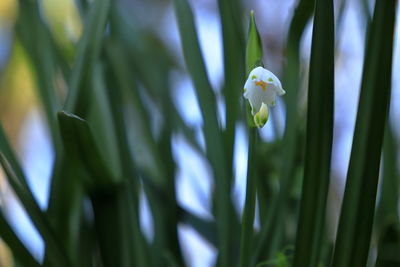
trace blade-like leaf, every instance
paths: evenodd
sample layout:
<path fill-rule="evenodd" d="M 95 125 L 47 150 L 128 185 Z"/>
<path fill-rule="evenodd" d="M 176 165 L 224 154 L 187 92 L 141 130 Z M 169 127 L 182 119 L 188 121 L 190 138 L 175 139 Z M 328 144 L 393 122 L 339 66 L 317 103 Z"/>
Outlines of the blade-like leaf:
<path fill-rule="evenodd" d="M 148 257 L 148 248 L 145 240 L 140 228 L 139 220 L 139 196 L 138 192 L 139 184 L 136 168 L 128 139 L 127 132 L 124 120 L 124 113 L 120 106 L 123 102 L 123 91 L 130 81 L 118 81 L 124 85 L 124 86 L 111 82 L 115 81 L 109 77 L 115 73 L 113 72 L 119 73 L 120 67 L 122 63 L 119 52 L 108 42 L 106 46 L 106 54 L 108 57 L 110 71 L 108 71 L 108 79 L 109 85 L 108 96 L 110 103 L 111 112 L 115 126 L 115 133 L 117 137 L 118 148 L 121 155 L 120 158 L 124 167 L 123 170 L 123 175 L 127 180 L 128 188 L 124 192 L 129 200 L 126 204 L 128 210 L 127 219 L 130 231 L 132 231 L 131 235 L 133 239 L 132 243 L 133 249 L 129 249 L 130 251 L 134 251 L 133 259 L 138 266 L 148 266 L 149 262 Z M 122 76 L 118 76 L 118 78 L 125 78 L 127 74 L 125 69 Z M 119 62 L 119 64 L 114 65 L 115 62 Z"/>
<path fill-rule="evenodd" d="M 375 267 L 395 267 L 400 265 L 400 257 L 399 253 L 400 249 L 400 228 L 399 221 L 395 219 L 397 217 L 393 216 L 391 222 L 384 227 L 378 242 L 378 247 L 376 263 Z"/>
<path fill-rule="evenodd" d="M 104 160 L 95 142 L 92 134 L 86 121 L 74 115 L 64 112 L 59 112 L 59 117 L 61 133 L 67 155 L 72 158 L 81 163 L 80 168 L 85 168 L 88 174 L 87 178 L 84 182 L 92 202 L 95 220 L 94 223 L 104 266 L 132 266 L 131 250 L 134 236 L 130 230 L 132 225 L 128 224 L 129 220 L 129 213 L 134 211 L 129 207 L 129 203 L 133 200 L 130 197 L 131 189 L 126 179 L 122 180 L 122 177 L 113 177 L 109 169 L 108 162 Z"/>
<path fill-rule="evenodd" d="M 63 241 L 65 247 L 68 255 L 74 264 L 84 258 L 89 256 L 82 251 L 79 247 L 83 244 L 81 234 L 83 209 L 84 193 L 83 182 L 86 178 L 87 174 L 74 160 L 73 158 L 67 157 L 64 153 L 63 157 L 59 158 L 54 165 L 53 170 L 51 189 L 51 194 L 49 200 L 49 204 L 46 213 L 52 226 L 56 232 L 58 238 Z M 49 251 L 47 248 L 45 254 L 44 266 L 52 266 L 50 262 L 48 262 Z"/>
<path fill-rule="evenodd" d="M 2 124 L 0 122 L 0 152 L 4 154 L 4 155 L 8 160 L 13 169 L 16 173 L 16 177 L 18 178 L 20 183 L 27 189 L 29 188 L 28 184 L 27 183 L 25 175 L 19 162 L 10 144 L 3 128 Z"/>
<path fill-rule="evenodd" d="M 106 84 L 104 67 L 99 62 L 93 67 L 92 74 L 92 100 L 93 102 L 86 118 L 92 129 L 95 133 L 93 136 L 96 143 L 103 158 L 107 158 L 107 163 L 113 176 L 118 177 L 122 176 L 123 169 L 121 159 L 118 143 L 119 140 L 116 133 L 117 129 L 114 120 L 110 102 L 111 100 L 107 93 L 108 88 L 107 88 Z"/>
<path fill-rule="evenodd" d="M 19 14 L 16 25 L 16 32 L 32 63 L 34 73 L 36 78 L 38 94 L 44 109 L 45 113 L 56 150 L 58 151 L 60 147 L 60 143 L 56 117 L 56 112 L 60 105 L 59 100 L 56 94 L 55 86 L 56 74 L 59 68 L 63 69 L 67 65 L 59 50 L 51 33 L 47 26 L 41 17 L 38 1 L 27 1 L 19 0 Z"/>
<path fill-rule="evenodd" d="M 133 266 L 129 242 L 131 242 L 131 237 L 129 229 L 126 228 L 132 226 L 127 224 L 127 215 L 126 202 L 130 200 L 124 192 L 129 193 L 129 187 L 124 183 L 120 183 L 118 186 L 103 188 L 102 191 L 97 191 L 91 195 L 92 204 L 94 213 L 96 234 L 99 243 L 102 261 L 104 267 L 122 266 L 126 267 Z"/>
<path fill-rule="evenodd" d="M 4 170 L 9 183 L 18 197 L 33 223 L 40 234 L 44 240 L 46 247 L 49 251 L 49 259 L 51 263 L 55 266 L 66 267 L 71 266 L 70 261 L 67 257 L 62 244 L 57 238 L 54 233 L 53 229 L 51 228 L 46 216 L 41 210 L 33 196 L 31 192 L 26 188 L 23 185 L 17 177 L 15 172 L 11 166 L 2 153 L 0 153 L 0 163 Z"/>
<path fill-rule="evenodd" d="M 381 180 L 380 193 L 380 199 L 377 208 L 375 219 L 375 228 L 379 231 L 383 230 L 381 228 L 386 224 L 388 219 L 395 218 L 399 219 L 398 209 L 399 205 L 400 185 L 400 178 L 397 165 L 398 159 L 398 144 L 391 126 L 389 120 L 387 121 L 386 126 L 383 147 L 383 167 Z"/>
<path fill-rule="evenodd" d="M 216 230 L 216 226 L 215 222 L 209 221 L 208 221 L 193 214 L 183 208 L 179 208 L 179 218 L 181 222 L 190 226 L 194 229 L 206 240 L 215 248 L 217 247 L 217 242 L 216 238 L 217 234 Z"/>
<path fill-rule="evenodd" d="M 374 14 L 370 30 L 365 54 L 362 83 L 352 149 L 338 230 L 332 266 L 366 266 L 370 244 L 371 234 L 376 198 L 382 144 L 391 88 L 392 59 L 395 18 L 397 0 L 388 0 L 386 1 L 376 1 Z"/>
<path fill-rule="evenodd" d="M 216 214 L 218 233 L 219 259 L 219 265 L 223 267 L 230 266 L 230 249 L 232 236 L 230 229 L 231 227 L 232 211 L 230 199 L 230 184 L 227 169 L 227 161 L 225 157 L 223 142 L 216 115 L 217 114 L 215 97 L 207 76 L 205 65 L 203 60 L 193 19 L 193 14 L 189 5 L 186 0 L 174 0 L 175 7 L 181 39 L 186 64 L 193 81 L 199 101 L 201 111 L 204 122 L 204 131 L 207 155 L 213 168 L 216 186 Z"/>
<path fill-rule="evenodd" d="M 225 80 L 223 89 L 223 93 L 225 98 L 226 110 L 226 128 L 224 134 L 226 155 L 228 166 L 228 173 L 229 179 L 232 179 L 232 174 L 233 170 L 232 166 L 233 154 L 233 149 L 235 137 L 235 129 L 237 117 L 239 114 L 240 106 L 239 102 L 245 74 L 245 54 L 244 56 L 245 46 L 244 35 L 242 30 L 240 1 L 236 0 L 219 0 L 218 3 L 220 14 L 222 29 L 224 61 L 224 70 Z"/>
<path fill-rule="evenodd" d="M 254 68 L 259 66 L 263 66 L 262 59 L 263 56 L 262 51 L 262 45 L 260 36 L 257 28 L 255 19 L 254 15 L 254 11 L 251 11 L 250 14 L 249 29 L 247 42 L 246 47 L 246 75 L 248 75 Z M 251 111 L 251 107 L 248 101 L 245 101 L 246 111 L 247 125 L 251 128 L 256 127 Z"/>
<path fill-rule="evenodd" d="M 34 258 L 17 236 L 14 232 L 12 228 L 8 223 L 1 210 L 0 211 L 0 238 L 8 245 L 12 252 L 15 258 L 17 258 L 19 262 L 25 266 L 37 267 L 41 266 Z"/>
<path fill-rule="evenodd" d="M 310 66 L 308 98 L 307 125 L 306 151 L 304 175 L 296 244 L 293 267 L 309 266 L 314 267 L 319 265 L 321 251 L 325 217 L 325 211 L 329 185 L 331 156 L 332 148 L 333 129 L 334 81 L 334 13 L 332 0 L 316 0 L 312 42 Z"/>
<path fill-rule="evenodd" d="M 115 185 L 114 184 L 122 177 L 113 177 L 107 163 L 100 153 L 99 149 L 96 144 L 93 136 L 86 121 L 79 117 L 66 112 L 59 112 L 58 115 L 63 142 L 68 156 L 83 163 L 82 168 L 84 166 L 90 175 L 89 176 L 89 180 L 85 181 L 87 188 L 89 192 Z"/>
<path fill-rule="evenodd" d="M 256 152 L 257 146 L 258 130 L 255 126 L 252 117 L 249 105 L 246 100 L 246 113 L 249 118 L 248 121 L 249 131 L 248 129 L 249 138 L 248 161 L 247 174 L 246 195 L 245 204 L 242 217 L 241 242 L 240 245 L 240 267 L 251 266 L 251 255 L 254 231 L 253 229 L 255 213 L 257 170 L 257 159 Z M 256 66 L 262 64 L 262 49 L 260 37 L 255 23 L 254 12 L 251 11 L 250 15 L 248 39 L 246 49 L 246 62 L 247 74 Z"/>
<path fill-rule="evenodd" d="M 89 92 L 92 87 L 92 70 L 100 52 L 101 43 L 110 5 L 109 0 L 97 0 L 90 5 L 84 31 L 77 47 L 72 72 L 64 79 L 68 79 L 68 93 L 65 105 L 66 109 L 85 117 L 90 106 L 88 99 Z M 66 245 L 71 254 L 77 255 L 76 241 L 75 237 L 80 234 L 70 229 L 77 229 L 79 226 L 79 216 L 81 211 L 83 195 L 83 186 L 80 178 L 88 176 L 82 173 L 82 168 L 71 162 L 71 158 L 67 158 L 62 155 L 57 155 L 51 183 L 51 188 L 49 206 L 48 210 L 50 215 L 56 217 L 52 222 L 60 237 L 61 236 L 67 236 Z M 62 220 L 63 216 L 69 217 L 72 220 Z M 55 121 L 57 122 L 57 113 L 54 113 Z M 69 168 L 68 172 L 63 171 L 63 168 Z M 57 126 L 55 131 L 60 132 Z M 60 147 L 62 141 L 60 139 Z"/>
<path fill-rule="evenodd" d="M 256 172 L 257 166 L 256 153 L 258 133 L 258 128 L 250 128 L 249 131 L 249 141 L 248 162 L 247 175 L 246 194 L 245 205 L 242 218 L 241 245 L 240 243 L 240 266 L 242 267 L 251 266 L 251 257 L 253 249 L 253 239 L 254 231 L 253 229 L 255 213 L 256 187 L 256 179 L 257 181 Z"/>
<path fill-rule="evenodd" d="M 83 34 L 77 48 L 76 58 L 69 83 L 69 88 L 67 98 L 64 107 L 66 111 L 82 116 L 87 112 L 89 97 L 88 99 L 89 94 L 88 90 L 90 86 L 94 64 L 100 53 L 102 40 L 110 6 L 110 0 L 96 0 L 89 8 L 88 15 Z"/>
<path fill-rule="evenodd" d="M 262 50 L 262 45 L 260 36 L 257 28 L 255 19 L 254 15 L 254 11 L 251 11 L 250 14 L 249 28 L 246 49 L 246 75 L 250 75 L 249 74 L 255 67 L 263 65 L 262 64 L 262 59 L 263 55 Z"/>
<path fill-rule="evenodd" d="M 295 175 L 294 171 L 296 168 L 296 155 L 299 148 L 298 139 L 298 94 L 301 82 L 300 75 L 300 64 L 299 59 L 300 43 L 305 27 L 313 12 L 314 0 L 300 0 L 295 10 L 290 26 L 286 49 L 287 64 L 285 67 L 283 85 L 287 93 L 284 99 L 286 103 L 286 108 L 285 133 L 282 141 L 281 158 L 282 165 L 279 194 L 269 205 L 270 208 L 265 220 L 262 224 L 259 241 L 256 250 L 256 262 L 268 260 L 277 251 L 282 235 L 282 230 L 285 224 L 281 223 L 285 218 L 287 210 L 287 205 L 289 197 L 289 193 L 294 183 L 293 182 Z"/>
<path fill-rule="evenodd" d="M 113 86 L 118 87 L 121 92 L 127 93 L 131 93 L 132 97 L 132 103 L 135 111 L 138 115 L 139 119 L 135 121 L 136 125 L 136 134 L 140 135 L 143 139 L 140 139 L 141 144 L 135 144 L 146 146 L 146 150 L 145 153 L 150 153 L 154 160 L 149 164 L 144 166 L 140 166 L 139 162 L 135 162 L 138 166 L 144 168 L 149 173 L 155 174 L 146 176 L 156 184 L 161 185 L 166 183 L 164 177 L 161 175 L 165 172 L 161 156 L 157 149 L 155 141 L 152 135 L 150 124 L 148 123 L 150 120 L 140 96 L 138 89 L 136 86 L 136 82 L 130 74 L 129 71 L 129 65 L 121 50 L 123 50 L 121 46 L 113 42 L 109 42 L 106 47 L 106 54 L 109 65 L 109 79 L 108 77 L 109 86 Z M 134 159 L 138 161 L 140 159 L 136 158 Z M 118 115 L 122 117 L 122 114 Z"/>

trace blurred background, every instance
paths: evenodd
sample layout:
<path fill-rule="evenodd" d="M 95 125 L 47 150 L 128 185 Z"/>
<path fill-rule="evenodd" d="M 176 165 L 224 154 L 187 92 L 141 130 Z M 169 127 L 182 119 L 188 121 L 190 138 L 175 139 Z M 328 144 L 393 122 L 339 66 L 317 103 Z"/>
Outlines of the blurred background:
<path fill-rule="evenodd" d="M 55 159 L 55 154 L 50 131 L 43 108 L 38 99 L 37 77 L 23 42 L 16 33 L 16 22 L 19 15 L 18 0 L 0 0 L 0 120 L 19 158 L 28 180 L 29 185 L 42 209 L 48 208 L 50 180 Z M 336 0 L 335 5 L 336 33 L 335 116 L 332 167 L 328 223 L 333 238 L 346 176 L 356 115 L 362 68 L 367 21 L 370 19 L 374 0 Z M 195 141 L 204 150 L 204 138 L 202 132 L 203 121 L 191 80 L 182 66 L 184 65 L 173 3 L 167 0 L 115 0 L 126 12 L 129 23 L 152 43 L 155 55 L 162 54 L 175 65 L 170 74 L 171 99 L 184 124 L 193 130 Z M 178 167 L 176 171 L 176 196 L 180 206 L 205 219 L 212 219 L 212 180 L 209 164 L 183 133 L 176 132 L 171 137 L 172 153 Z M 247 26 L 249 10 L 254 10 L 257 25 L 261 35 L 264 52 L 264 65 L 282 79 L 286 60 L 285 49 L 290 22 L 297 4 L 297 0 L 247 0 L 243 3 L 243 17 L 238 19 Z M 218 117 L 221 124 L 225 124 L 225 105 L 221 91 L 224 76 L 222 35 L 217 0 L 191 0 L 198 34 L 210 81 L 217 97 Z M 69 0 L 39 0 L 40 15 L 48 26 L 68 63 L 72 65 L 76 52 L 76 47 L 82 33 L 84 23 L 81 19 L 79 1 Z M 0 204 L 19 236 L 37 259 L 42 259 L 44 255 L 43 242 L 18 202 L 0 170 Z M 185 225 L 180 225 L 178 235 L 188 266 L 212 266 L 216 259 L 216 250 L 193 229 Z M 234 187 L 232 195 L 237 213 L 241 213 L 245 196 L 248 142 L 245 123 L 239 122 L 236 126 L 236 134 L 234 148 Z M 400 57 L 399 26 L 397 22 L 395 34 L 392 92 L 390 118 L 393 123 L 396 141 L 400 136 L 400 85 L 399 81 Z M 301 41 L 300 52 L 301 76 L 299 113 L 300 125 L 305 123 L 306 92 L 311 39 L 312 21 L 309 21 Z M 274 120 L 259 131 L 263 142 L 272 144 L 282 136 L 285 126 L 285 104 L 280 100 L 273 111 Z M 145 194 L 140 195 L 140 218 L 146 238 L 151 240 L 154 234 L 152 217 Z M 158 107 L 150 115 L 152 132 L 156 134 L 163 123 L 163 117 Z M 11 266 L 12 258 L 7 246 L 0 240 L 0 266 Z M 56 89 L 62 100 L 66 93 L 66 82 L 62 75 L 56 75 L 54 82 Z M 148 91 L 143 94 L 147 105 L 161 101 Z M 137 160 L 146 163 L 146 152 Z M 293 193 L 300 196 L 300 185 Z M 260 227 L 257 214 L 255 228 Z M 125 103 L 125 109 L 129 110 L 129 103 Z M 139 88 L 147 86 L 139 83 Z"/>

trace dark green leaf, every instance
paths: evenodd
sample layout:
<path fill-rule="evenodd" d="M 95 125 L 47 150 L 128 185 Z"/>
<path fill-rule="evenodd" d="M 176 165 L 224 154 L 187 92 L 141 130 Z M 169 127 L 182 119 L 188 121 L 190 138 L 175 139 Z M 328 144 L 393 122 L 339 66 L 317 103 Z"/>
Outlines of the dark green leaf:
<path fill-rule="evenodd" d="M 296 267 L 306 266 L 315 267 L 319 265 L 322 246 L 326 204 L 329 186 L 331 155 L 332 149 L 333 127 L 334 111 L 333 113 L 334 99 L 334 12 L 332 0 L 316 0 L 311 53 L 308 98 L 307 125 L 306 150 L 304 176 L 299 219 L 297 230 L 297 234 L 296 247 L 293 266 Z"/>
<path fill-rule="evenodd" d="M 82 116 L 86 113 L 89 103 L 89 97 L 90 93 L 88 90 L 90 86 L 94 64 L 99 56 L 101 49 L 104 31 L 105 28 L 110 6 L 110 0 L 96 0 L 89 8 L 83 34 L 77 48 L 76 58 L 75 61 L 69 82 L 69 88 L 67 98 L 64 107 L 65 110 L 76 114 Z"/>
<path fill-rule="evenodd" d="M 113 177 L 111 172 L 108 166 L 108 162 L 102 157 L 96 144 L 93 136 L 86 121 L 72 114 L 65 112 L 59 112 L 58 115 L 61 133 L 65 149 L 68 157 L 70 157 L 82 163 L 81 167 L 84 166 L 89 174 L 88 178 L 85 182 L 89 192 L 99 190 L 103 188 L 111 187 L 120 181 L 121 177 Z"/>
<path fill-rule="evenodd" d="M 4 155 L 8 160 L 10 164 L 16 173 L 16 177 L 18 178 L 20 183 L 28 190 L 28 186 L 25 175 L 19 162 L 8 140 L 2 125 L 0 124 L 0 153 L 3 153 Z"/>
<path fill-rule="evenodd" d="M 59 99 L 56 93 L 55 87 L 56 81 L 57 71 L 67 68 L 65 60 L 61 54 L 50 31 L 42 19 L 37 1 L 25 1 L 19 0 L 19 14 L 16 26 L 16 30 L 19 38 L 29 57 L 32 62 L 34 72 L 37 84 L 38 95 L 44 108 L 45 113 L 56 150 L 60 150 L 60 143 L 56 118 L 56 112 L 60 106 Z"/>
<path fill-rule="evenodd" d="M 299 60 L 300 42 L 306 25 L 312 15 L 314 4 L 314 0 L 301 0 L 298 3 L 291 21 L 287 40 L 286 51 L 287 63 L 284 69 L 284 73 L 283 86 L 287 93 L 284 98 L 286 105 L 286 109 L 285 132 L 282 141 L 281 157 L 282 167 L 280 175 L 280 188 L 278 197 L 273 199 L 269 206 L 270 208 L 268 215 L 262 225 L 260 237 L 256 250 L 256 262 L 268 260 L 271 256 L 275 254 L 280 243 L 284 226 L 281 222 L 285 220 L 289 195 L 294 183 L 295 171 L 297 166 L 296 160 L 297 152 L 300 148 L 298 140 L 299 109 L 298 105 L 300 84 L 303 82 L 300 78 L 300 64 Z"/>
<path fill-rule="evenodd" d="M 201 52 L 191 9 L 186 0 L 175 0 L 175 7 L 184 55 L 187 67 L 195 87 L 197 96 L 199 100 L 201 112 L 204 122 L 204 131 L 207 155 L 213 168 L 216 187 L 216 214 L 218 233 L 219 259 L 219 265 L 223 267 L 230 266 L 230 251 L 231 241 L 233 237 L 230 230 L 232 223 L 232 211 L 230 199 L 230 180 L 228 176 L 227 165 L 227 159 L 225 158 L 223 142 L 217 119 L 216 101 L 213 91 L 209 82 Z"/>
<path fill-rule="evenodd" d="M 31 192 L 19 181 L 22 179 L 17 177 L 15 172 L 11 166 L 2 153 L 0 153 L 0 162 L 4 170 L 9 183 L 13 189 L 36 228 L 44 240 L 46 247 L 49 251 L 49 259 L 52 264 L 56 266 L 65 267 L 71 266 L 70 261 L 67 257 L 62 243 L 58 240 L 45 215 L 41 210 L 33 196 Z"/>
<path fill-rule="evenodd" d="M 223 93 L 225 98 L 226 114 L 226 128 L 224 134 L 226 155 L 228 166 L 227 168 L 229 179 L 232 180 L 232 174 L 233 170 L 232 166 L 236 121 L 239 114 L 240 106 L 240 96 L 241 94 L 245 76 L 245 46 L 244 35 L 242 30 L 240 1 L 236 0 L 219 0 L 218 3 L 220 14 L 222 29 L 224 60 L 224 69 L 225 81 L 223 89 Z"/>
<path fill-rule="evenodd" d="M 36 267 L 40 267 L 40 264 L 33 258 L 31 254 L 17 236 L 14 232 L 12 228 L 8 223 L 1 210 L 0 211 L 0 238 L 8 245 L 12 252 L 15 258 L 17 258 L 19 262 L 25 266 Z"/>
<path fill-rule="evenodd" d="M 240 266 L 242 267 L 251 266 L 251 257 L 253 249 L 254 222 L 255 212 L 256 189 L 257 173 L 257 158 L 256 154 L 258 133 L 258 128 L 251 128 L 249 131 L 249 143 L 248 162 L 247 175 L 246 194 L 245 205 L 242 218 L 241 240 L 240 249 Z"/>
<path fill-rule="evenodd" d="M 399 253 L 400 249 L 400 231 L 399 222 L 394 215 L 391 219 L 388 224 L 384 227 L 378 242 L 378 253 L 375 267 L 396 267 L 400 265 L 400 257 Z"/>
<path fill-rule="evenodd" d="M 377 230 L 381 232 L 381 227 L 383 227 L 388 219 L 393 217 L 399 219 L 398 211 L 399 199 L 400 178 L 399 173 L 397 168 L 398 156 L 398 144 L 391 126 L 388 119 L 386 126 L 383 147 L 383 168 L 381 180 L 381 187 L 380 199 L 377 208 L 375 219 L 376 220 L 375 225 Z"/>
<path fill-rule="evenodd" d="M 365 56 L 361 89 L 358 111 L 352 149 L 347 178 L 345 191 L 340 218 L 332 266 L 365 266 L 367 261 L 370 243 L 379 174 L 379 170 L 383 137 L 391 89 L 391 81 L 393 42 L 396 8 L 396 0 L 376 1 L 374 15 L 369 33 Z"/>

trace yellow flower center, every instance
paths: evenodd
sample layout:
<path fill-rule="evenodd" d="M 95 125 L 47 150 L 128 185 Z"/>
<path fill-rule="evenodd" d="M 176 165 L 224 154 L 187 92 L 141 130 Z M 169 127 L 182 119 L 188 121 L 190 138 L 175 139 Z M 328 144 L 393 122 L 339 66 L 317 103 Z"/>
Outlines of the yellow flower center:
<path fill-rule="evenodd" d="M 262 81 L 256 81 L 255 84 L 256 86 L 260 86 L 263 91 L 267 90 L 266 89 L 266 87 L 267 83 L 261 80 Z"/>

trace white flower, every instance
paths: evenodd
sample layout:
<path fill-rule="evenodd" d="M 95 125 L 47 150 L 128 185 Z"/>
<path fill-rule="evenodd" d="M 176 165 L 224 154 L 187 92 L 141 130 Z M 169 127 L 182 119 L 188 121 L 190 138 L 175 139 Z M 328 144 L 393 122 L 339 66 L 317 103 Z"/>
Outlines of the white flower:
<path fill-rule="evenodd" d="M 251 71 L 247 80 L 244 87 L 244 97 L 249 100 L 252 109 L 252 113 L 256 126 L 260 128 L 264 126 L 268 119 L 269 112 L 267 107 L 271 107 L 275 106 L 276 100 L 276 95 L 282 96 L 286 93 L 283 89 L 281 83 L 277 77 L 273 73 L 262 67 L 257 67 Z"/>

